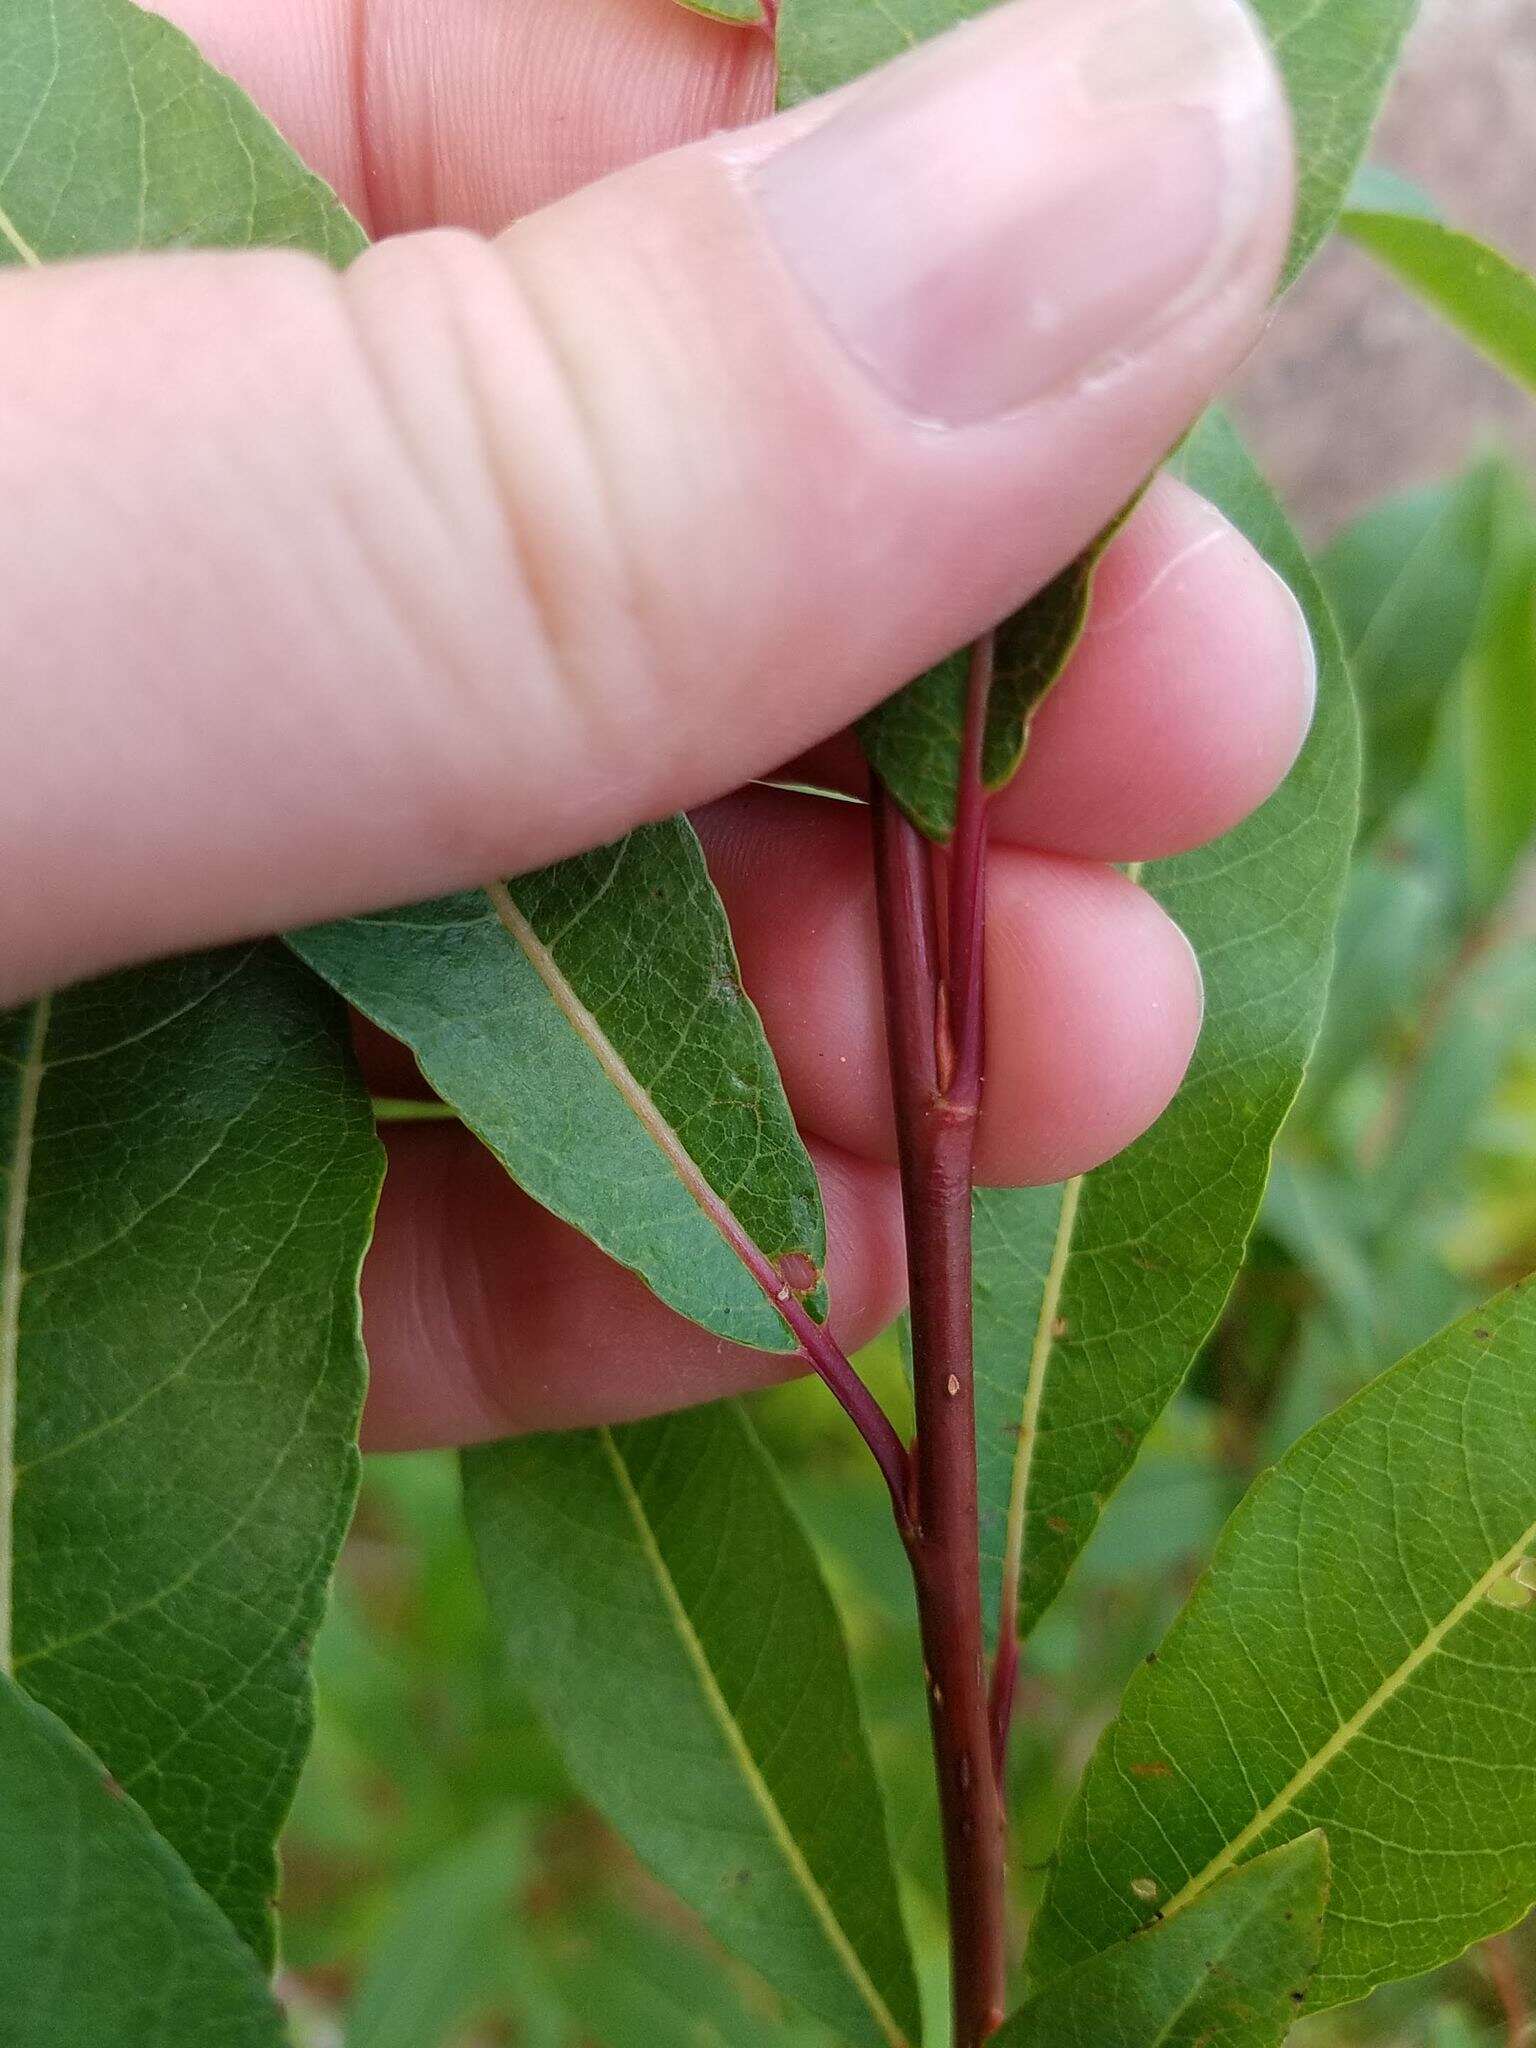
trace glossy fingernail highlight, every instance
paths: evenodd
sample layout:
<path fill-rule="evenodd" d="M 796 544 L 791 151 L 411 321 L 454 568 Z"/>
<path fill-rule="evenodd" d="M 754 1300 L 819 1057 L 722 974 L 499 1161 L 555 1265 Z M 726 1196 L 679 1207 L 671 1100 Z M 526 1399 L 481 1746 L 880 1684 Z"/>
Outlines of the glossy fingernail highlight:
<path fill-rule="evenodd" d="M 1019 0 L 877 73 L 826 120 L 757 166 L 753 184 L 771 234 L 827 324 L 870 377 L 914 416 L 957 426 L 995 419 L 1139 350 L 1159 331 L 1219 293 L 1247 263 L 1278 266 L 1289 214 L 1289 127 L 1282 93 L 1262 38 L 1240 0 Z"/>

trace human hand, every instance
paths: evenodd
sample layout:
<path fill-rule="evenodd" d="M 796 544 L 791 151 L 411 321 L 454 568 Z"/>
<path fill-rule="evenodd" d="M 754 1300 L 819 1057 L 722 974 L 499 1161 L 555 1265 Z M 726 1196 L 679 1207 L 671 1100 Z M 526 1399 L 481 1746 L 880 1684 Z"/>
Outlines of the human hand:
<path fill-rule="evenodd" d="M 839 732 L 872 702 L 1024 600 L 1101 527 L 1254 341 L 1285 246 L 1290 181 L 1279 91 L 1237 0 L 1024 0 L 818 106 L 673 151 L 529 215 L 498 240 L 401 232 L 450 224 L 486 233 L 616 165 L 767 109 L 768 45 L 655 0 L 283 0 L 256 15 L 225 0 L 168 0 L 163 8 L 240 79 L 385 243 L 340 280 L 299 257 L 182 255 L 7 276 L 0 288 L 0 567 L 10 607 L 0 831 L 7 867 L 4 998 L 137 958 L 434 894 L 550 860 L 686 804 L 697 820 L 828 1199 L 834 1320 L 845 1347 L 865 1342 L 899 1307 L 903 1266 L 864 835 L 851 807 L 742 785 L 791 761 L 831 781 L 858 774 Z M 1115 1152 L 1165 1107 L 1199 1029 L 1199 972 L 1164 914 L 1110 865 L 1192 846 L 1232 825 L 1279 781 L 1310 714 L 1311 657 L 1290 595 L 1211 508 L 1161 481 L 1107 556 L 1089 631 L 996 815 L 987 949 L 992 1053 L 978 1173 L 995 1184 L 1058 1178 Z M 461 1130 L 414 1126 L 390 1133 L 391 1171 L 366 1285 L 375 1444 L 442 1442 L 637 1413 L 755 1383 L 783 1369 L 678 1322 L 636 1282 L 519 1194 Z M 364 1041 L 381 1086 L 395 1086 L 390 1048 Z"/>

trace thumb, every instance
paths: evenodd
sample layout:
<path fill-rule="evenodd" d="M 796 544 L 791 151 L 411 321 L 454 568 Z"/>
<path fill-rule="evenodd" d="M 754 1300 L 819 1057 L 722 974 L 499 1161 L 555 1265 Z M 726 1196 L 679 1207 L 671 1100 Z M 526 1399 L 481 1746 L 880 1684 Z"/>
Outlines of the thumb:
<path fill-rule="evenodd" d="M 126 959 L 432 894 L 555 858 L 756 776 L 835 729 L 1025 599 L 1102 525 L 1253 341 L 1284 250 L 1289 208 L 1285 111 L 1267 56 L 1239 0 L 1029 0 L 976 21 L 817 106 L 650 161 L 529 218 L 495 243 L 436 233 L 379 245 L 342 279 L 289 255 L 144 259 L 11 277 L 0 291 L 0 581 L 11 595 L 0 841 L 8 878 L 0 935 L 9 996 Z"/>

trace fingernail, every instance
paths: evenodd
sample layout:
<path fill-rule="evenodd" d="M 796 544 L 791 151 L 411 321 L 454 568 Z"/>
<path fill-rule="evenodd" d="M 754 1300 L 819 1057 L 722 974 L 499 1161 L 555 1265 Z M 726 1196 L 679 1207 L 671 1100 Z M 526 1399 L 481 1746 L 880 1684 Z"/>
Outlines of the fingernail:
<path fill-rule="evenodd" d="M 1140 351 L 1169 324 L 1214 298 L 1248 264 L 1278 264 L 1289 210 L 1289 123 L 1271 59 L 1241 0 L 1018 0 L 874 74 L 836 113 L 759 164 L 754 181 L 771 235 L 843 347 L 912 415 L 956 426 L 1000 417 Z"/>

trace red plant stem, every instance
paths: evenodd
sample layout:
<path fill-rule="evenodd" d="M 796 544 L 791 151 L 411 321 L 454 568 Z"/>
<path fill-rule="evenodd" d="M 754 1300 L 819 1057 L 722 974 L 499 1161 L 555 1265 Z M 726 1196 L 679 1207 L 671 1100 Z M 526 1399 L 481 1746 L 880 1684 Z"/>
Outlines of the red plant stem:
<path fill-rule="evenodd" d="M 829 1332 L 812 1318 L 792 1293 L 754 1273 L 769 1293 L 777 1310 L 797 1339 L 803 1356 L 847 1413 L 874 1456 L 889 1489 L 898 1526 L 905 1537 L 911 1525 L 911 1460 L 888 1416 Z"/>
<path fill-rule="evenodd" d="M 1003 1806 L 993 1762 L 990 1712 L 983 1656 L 971 1306 L 971 1194 L 983 1055 L 981 945 L 986 829 L 979 765 L 990 657 L 981 651 L 973 663 L 965 773 L 950 869 L 950 943 L 946 977 L 939 975 L 928 847 L 877 782 L 872 808 L 889 1045 L 906 1220 L 917 1424 L 913 1479 L 914 1525 L 905 1537 L 916 1590 L 938 1782 L 948 1890 L 955 2048 L 979 2048 L 1005 2017 L 1007 1953 Z"/>

